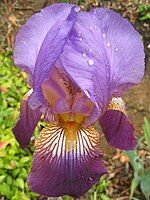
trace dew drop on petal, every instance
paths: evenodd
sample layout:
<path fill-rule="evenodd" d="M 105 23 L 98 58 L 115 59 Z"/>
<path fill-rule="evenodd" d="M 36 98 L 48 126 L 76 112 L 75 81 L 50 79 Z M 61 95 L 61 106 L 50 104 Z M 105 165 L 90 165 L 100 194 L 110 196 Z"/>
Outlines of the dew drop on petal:
<path fill-rule="evenodd" d="M 79 23 L 77 23 L 77 26 L 79 26 Z"/>
<path fill-rule="evenodd" d="M 94 95 L 96 98 L 96 93 L 94 91 Z"/>
<path fill-rule="evenodd" d="M 74 11 L 78 13 L 80 11 L 80 7 L 78 6 L 77 5 L 74 9 Z"/>
<path fill-rule="evenodd" d="M 103 39 L 107 38 L 106 37 L 106 34 L 104 32 L 102 35 Z"/>
<path fill-rule="evenodd" d="M 92 26 L 90 26 L 90 30 L 93 30 Z"/>
<path fill-rule="evenodd" d="M 89 52 L 93 52 L 93 49 L 91 48 L 89 48 Z"/>
<path fill-rule="evenodd" d="M 97 12 L 95 9 L 93 12 L 96 16 Z"/>
<path fill-rule="evenodd" d="M 107 42 L 106 46 L 107 44 L 107 48 L 108 47 L 112 46 L 110 44 L 110 42 Z"/>
<path fill-rule="evenodd" d="M 82 38 L 80 36 L 79 41 L 82 41 Z"/>
<path fill-rule="evenodd" d="M 97 29 L 97 27 L 98 26 L 94 25 L 94 28 Z"/>
<path fill-rule="evenodd" d="M 85 59 L 86 57 L 86 53 L 82 53 L 82 55 Z"/>
<path fill-rule="evenodd" d="M 115 51 L 118 52 L 118 48 L 116 48 Z"/>
<path fill-rule="evenodd" d="M 90 98 L 91 94 L 88 90 L 84 90 L 85 93 L 88 98 Z"/>
<path fill-rule="evenodd" d="M 95 68 L 98 69 L 100 68 L 96 65 Z"/>
<path fill-rule="evenodd" d="M 88 63 L 91 67 L 94 63 L 94 62 L 91 58 L 88 62 Z"/>
<path fill-rule="evenodd" d="M 81 36 L 81 31 L 78 31 L 77 35 L 80 36 Z"/>
<path fill-rule="evenodd" d="M 64 55 L 67 51 L 68 50 L 64 49 L 63 53 Z"/>
<path fill-rule="evenodd" d="M 78 74 L 79 73 L 75 73 L 76 77 Z"/>
<path fill-rule="evenodd" d="M 94 181 L 94 178 L 90 177 L 89 176 L 89 181 Z"/>

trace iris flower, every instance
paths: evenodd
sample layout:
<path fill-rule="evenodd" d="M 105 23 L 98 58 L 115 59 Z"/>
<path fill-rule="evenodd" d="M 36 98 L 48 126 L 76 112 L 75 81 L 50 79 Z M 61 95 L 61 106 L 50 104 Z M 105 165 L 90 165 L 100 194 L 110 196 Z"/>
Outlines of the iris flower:
<path fill-rule="evenodd" d="M 76 198 L 87 192 L 99 179 L 107 171 L 104 165 L 100 148 L 100 136 L 99 131 L 94 128 L 93 124 L 98 121 L 105 136 L 109 144 L 114 147 L 124 150 L 131 150 L 135 148 L 136 144 L 136 140 L 133 134 L 133 127 L 125 111 L 125 105 L 121 97 L 128 89 L 140 82 L 144 72 L 144 55 L 143 46 L 140 36 L 128 21 L 109 9 L 99 8 L 94 9 L 89 12 L 80 11 L 80 7 L 70 4 L 55 4 L 42 10 L 38 13 L 32 16 L 20 30 L 16 37 L 14 53 L 14 60 L 16 65 L 29 74 L 29 82 L 31 89 L 25 96 L 21 103 L 19 120 L 13 129 L 16 138 L 22 148 L 27 146 L 37 124 L 41 118 L 45 120 L 48 124 L 42 130 L 36 142 L 34 152 L 31 172 L 28 179 L 28 183 L 32 191 L 37 192 L 43 195 L 56 197 L 67 194 Z"/>

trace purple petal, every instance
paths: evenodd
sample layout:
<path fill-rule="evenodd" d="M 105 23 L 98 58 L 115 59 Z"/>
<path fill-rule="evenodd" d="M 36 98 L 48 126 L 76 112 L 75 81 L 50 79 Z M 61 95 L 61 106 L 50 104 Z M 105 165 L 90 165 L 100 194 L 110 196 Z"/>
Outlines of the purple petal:
<path fill-rule="evenodd" d="M 72 136 L 73 127 L 71 126 L 68 133 L 67 126 L 64 128 L 58 125 L 54 124 L 50 124 L 47 128 L 43 129 L 37 143 L 33 159 L 32 169 L 28 181 L 31 190 L 39 193 L 43 195 L 56 197 L 61 196 L 66 194 L 72 196 L 76 198 L 84 194 L 87 190 L 93 186 L 106 171 L 102 159 L 102 154 L 99 148 L 99 134 L 95 131 L 93 127 L 86 129 L 82 128 L 76 129 L 76 131 Z"/>
<path fill-rule="evenodd" d="M 101 9 L 95 9 L 88 13 L 85 12 L 79 13 L 78 18 L 74 27 L 66 48 L 66 50 L 61 58 L 62 64 L 66 70 L 73 78 L 84 91 L 89 93 L 90 98 L 94 103 L 96 99 L 96 101 L 100 110 L 105 110 L 108 104 L 108 100 L 110 97 L 110 89 L 112 96 L 120 95 L 129 88 L 134 85 L 140 82 L 144 72 L 144 56 L 143 45 L 139 35 L 127 20 L 123 19 L 120 15 L 114 12 L 107 9 L 99 8 Z"/>
<path fill-rule="evenodd" d="M 47 34 L 52 27 L 57 23 L 61 21 L 63 22 L 68 16 L 73 6 L 74 5 L 68 4 L 63 4 L 59 3 L 61 4 L 55 4 L 45 8 L 41 10 L 41 12 L 35 14 L 27 21 L 25 25 L 23 25 L 16 37 L 14 53 L 14 60 L 16 65 L 24 69 L 25 69 L 32 74 L 34 73 L 35 68 L 35 64 L 40 50 L 44 40 Z"/>
<path fill-rule="evenodd" d="M 137 143 L 135 138 L 133 135 L 134 130 L 133 126 L 130 121 L 127 115 L 117 110 L 108 110 L 99 120 L 102 130 L 105 135 L 108 142 L 111 146 L 118 148 L 122 150 L 133 150 L 136 146 Z"/>
<path fill-rule="evenodd" d="M 24 98 L 21 103 L 20 110 L 20 115 L 19 119 L 17 123 L 13 129 L 13 132 L 16 138 L 16 139 L 22 148 L 23 148 L 29 145 L 30 139 L 38 122 L 39 122 L 41 115 L 39 111 L 40 110 L 31 110 L 29 106 L 28 107 L 28 102 L 27 98 Z"/>
<path fill-rule="evenodd" d="M 54 65 L 60 54 L 66 42 L 69 33 L 72 27 L 75 22 L 77 13 L 76 14 L 75 8 L 68 4 L 60 4 L 59 6 L 57 5 L 44 9 L 41 13 L 35 15 L 24 25 L 19 34 L 17 38 L 16 45 L 16 49 L 14 57 L 15 57 L 15 63 L 19 66 L 27 69 L 31 73 L 31 77 L 33 88 L 33 92 L 29 99 L 29 106 L 33 109 L 35 109 L 43 104 L 43 100 L 44 101 L 41 89 L 41 85 L 48 77 L 51 69 Z M 25 47 L 19 44 L 20 40 L 24 41 L 24 37 L 27 44 Z M 33 51 L 28 53 L 25 51 L 31 48 Z M 30 47 L 31 43 L 33 46 L 33 48 Z M 49 23 L 48 28 L 47 27 L 48 21 Z M 41 32 L 42 29 L 42 34 Z"/>

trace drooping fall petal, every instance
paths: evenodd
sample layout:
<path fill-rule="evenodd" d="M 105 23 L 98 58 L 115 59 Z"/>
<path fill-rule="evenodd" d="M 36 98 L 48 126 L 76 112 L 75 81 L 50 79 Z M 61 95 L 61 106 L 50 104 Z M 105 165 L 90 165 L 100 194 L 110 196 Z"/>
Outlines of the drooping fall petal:
<path fill-rule="evenodd" d="M 39 110 L 38 109 L 34 110 L 30 110 L 32 109 L 28 106 L 28 97 L 24 97 L 22 101 L 20 107 L 20 114 L 19 119 L 14 128 L 13 127 L 13 132 L 16 138 L 16 139 L 22 148 L 23 148 L 29 145 L 30 139 L 35 129 L 35 128 L 41 117 L 41 114 Z"/>
<path fill-rule="evenodd" d="M 31 190 L 47 196 L 61 196 L 67 194 L 76 197 L 76 198 L 82 195 L 99 180 L 99 179 L 106 171 L 102 159 L 102 153 L 99 147 L 99 135 L 92 126 L 87 129 L 82 128 L 84 127 L 80 127 L 74 122 L 67 122 L 65 126 L 62 127 L 58 125 L 54 124 L 50 124 L 45 128 L 42 131 L 38 140 L 33 158 L 32 169 L 28 181 Z"/>
<path fill-rule="evenodd" d="M 132 150 L 136 147 L 137 141 L 136 143 L 136 139 L 133 134 L 134 132 L 134 128 L 125 112 L 125 107 L 121 98 L 114 98 L 110 104 L 109 108 L 108 109 L 104 115 L 99 119 L 100 124 L 102 128 L 102 130 L 109 144 L 114 147 L 118 148 L 122 150 Z"/>

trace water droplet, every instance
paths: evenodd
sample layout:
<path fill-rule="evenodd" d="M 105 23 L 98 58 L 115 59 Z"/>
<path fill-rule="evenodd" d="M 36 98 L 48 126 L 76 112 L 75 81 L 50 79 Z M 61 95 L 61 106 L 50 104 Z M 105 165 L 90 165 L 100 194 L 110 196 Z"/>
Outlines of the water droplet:
<path fill-rule="evenodd" d="M 79 26 L 79 23 L 77 23 L 77 26 Z"/>
<path fill-rule="evenodd" d="M 94 9 L 93 13 L 96 15 L 97 13 L 98 12 Z"/>
<path fill-rule="evenodd" d="M 75 73 L 76 77 L 78 74 L 79 73 Z"/>
<path fill-rule="evenodd" d="M 95 98 L 97 96 L 95 92 L 94 93 Z"/>
<path fill-rule="evenodd" d="M 95 68 L 98 69 L 100 68 L 96 65 Z"/>
<path fill-rule="evenodd" d="M 64 49 L 63 53 L 64 55 L 67 51 L 68 50 Z"/>
<path fill-rule="evenodd" d="M 118 48 L 116 48 L 115 51 L 118 52 Z"/>
<path fill-rule="evenodd" d="M 98 26 L 94 25 L 94 28 L 97 29 L 97 27 Z"/>
<path fill-rule="evenodd" d="M 93 52 L 93 49 L 91 48 L 89 48 L 89 52 Z"/>
<path fill-rule="evenodd" d="M 94 178 L 90 177 L 89 179 L 90 181 L 94 181 Z"/>
<path fill-rule="evenodd" d="M 91 94 L 88 90 L 84 90 L 84 91 L 88 98 L 90 98 Z"/>
<path fill-rule="evenodd" d="M 79 41 L 82 41 L 82 38 L 80 36 Z"/>
<path fill-rule="evenodd" d="M 90 30 L 93 30 L 92 26 L 90 26 Z"/>
<path fill-rule="evenodd" d="M 107 38 L 106 37 L 106 34 L 104 32 L 102 35 L 103 39 Z"/>
<path fill-rule="evenodd" d="M 91 58 L 88 62 L 88 63 L 91 67 L 94 63 L 94 62 Z"/>
<path fill-rule="evenodd" d="M 110 42 L 107 42 L 106 46 L 107 44 L 107 48 L 108 47 L 112 46 L 110 44 Z"/>
<path fill-rule="evenodd" d="M 74 11 L 78 13 L 80 11 L 80 7 L 78 6 L 77 5 L 74 9 Z"/>
<path fill-rule="evenodd" d="M 38 104 L 35 102 L 33 102 L 33 106 L 36 106 Z"/>
<path fill-rule="evenodd" d="M 81 31 L 78 31 L 77 35 L 80 36 L 81 36 Z"/>
<path fill-rule="evenodd" d="M 85 59 L 86 57 L 86 53 L 83 53 L 82 55 Z"/>

